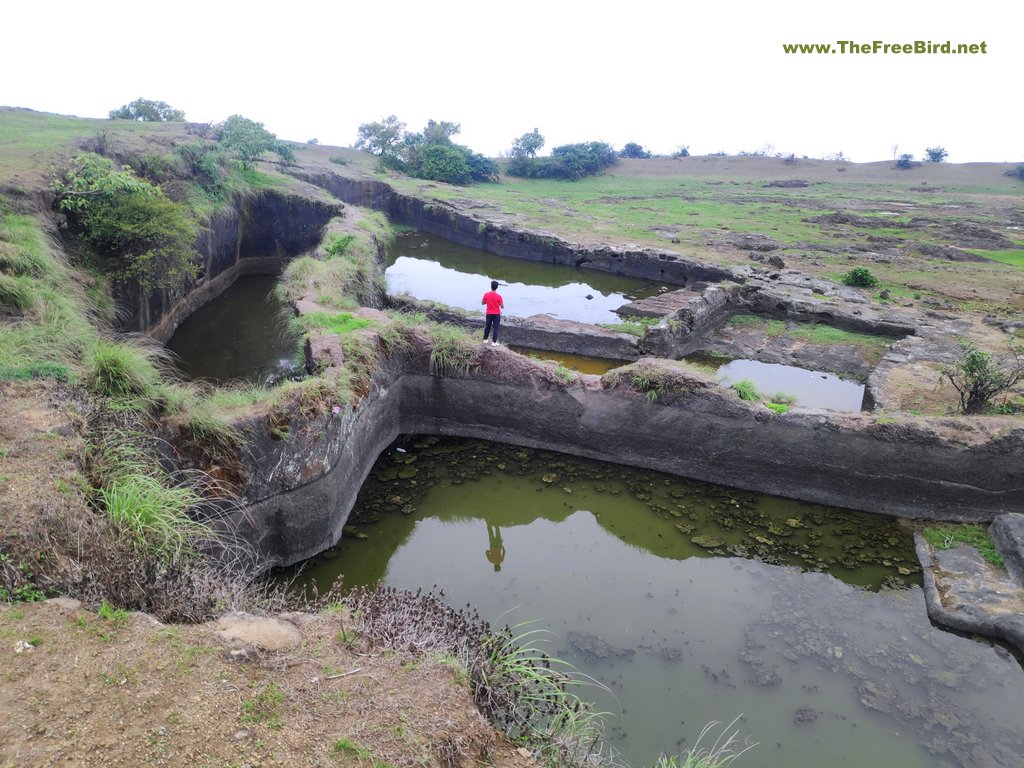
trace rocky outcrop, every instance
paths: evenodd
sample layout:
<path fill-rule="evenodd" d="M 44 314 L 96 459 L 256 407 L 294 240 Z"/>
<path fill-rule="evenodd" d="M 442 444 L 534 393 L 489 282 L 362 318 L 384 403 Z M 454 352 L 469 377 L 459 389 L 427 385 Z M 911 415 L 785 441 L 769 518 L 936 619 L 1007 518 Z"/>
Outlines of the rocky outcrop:
<path fill-rule="evenodd" d="M 350 204 L 371 207 L 382 211 L 395 220 L 458 244 L 477 248 L 497 255 L 591 269 L 652 280 L 661 280 L 678 286 L 735 279 L 731 270 L 682 256 L 672 251 L 645 247 L 611 246 L 590 247 L 568 241 L 551 232 L 524 229 L 505 222 L 483 219 L 469 214 L 450 202 L 422 198 L 398 192 L 383 182 L 347 178 L 331 173 L 312 173 L 299 169 L 289 169 L 290 173 L 305 182 L 326 189 L 339 199 Z"/>
<path fill-rule="evenodd" d="M 249 441 L 237 454 L 239 490 L 247 510 L 236 521 L 242 536 L 253 544 L 264 566 L 294 563 L 329 547 L 339 538 L 358 491 L 378 454 L 400 433 L 459 435 L 558 451 L 796 499 L 905 517 L 951 520 L 983 520 L 1024 506 L 1024 428 L 990 419 L 950 420 L 921 418 L 901 424 L 876 424 L 868 414 L 837 414 L 797 409 L 781 415 L 742 401 L 702 376 L 672 369 L 672 387 L 652 399 L 628 385 L 628 377 L 579 376 L 570 386 L 551 375 L 549 368 L 504 349 L 481 346 L 479 370 L 464 379 L 432 375 L 425 341 L 420 351 L 389 362 L 376 376 L 371 392 L 356 405 L 339 411 L 293 408 L 283 415 L 258 414 L 239 426 Z"/>
<path fill-rule="evenodd" d="M 947 550 L 936 550 L 919 534 L 915 534 L 915 545 L 923 570 L 924 587 L 929 617 L 936 623 L 959 631 L 999 638 L 1024 651 L 1024 589 L 994 566 L 986 562 L 974 548 L 963 544 Z"/>
<path fill-rule="evenodd" d="M 1007 572 L 1018 584 L 1024 586 L 1024 513 L 1012 513 L 998 516 L 994 520 L 990 530 L 993 541 L 1004 561 Z"/>
<path fill-rule="evenodd" d="M 641 354 L 640 339 L 629 334 L 617 332 L 598 326 L 540 315 L 523 318 L 508 316 L 501 318 L 500 339 L 503 344 L 541 350 L 614 360 L 636 360 Z M 406 297 L 390 297 L 391 307 L 422 313 L 433 322 L 454 325 L 482 335 L 484 315 L 440 307 Z"/>

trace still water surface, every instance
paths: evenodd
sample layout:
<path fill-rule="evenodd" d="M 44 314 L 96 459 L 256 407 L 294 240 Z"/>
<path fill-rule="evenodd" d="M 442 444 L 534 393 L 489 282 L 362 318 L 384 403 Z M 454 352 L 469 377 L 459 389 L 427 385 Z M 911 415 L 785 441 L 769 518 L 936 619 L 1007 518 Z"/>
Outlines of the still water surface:
<path fill-rule="evenodd" d="M 928 622 L 910 532 L 893 520 L 675 479 L 661 474 L 477 441 L 412 436 L 384 452 L 364 486 L 343 540 L 303 574 L 324 587 L 343 574 L 347 586 L 378 582 L 401 588 L 442 587 L 451 605 L 474 604 L 485 618 L 503 625 L 535 620 L 550 633 L 549 651 L 609 686 L 611 695 L 590 687 L 583 691 L 608 713 L 610 742 L 635 766 L 649 765 L 657 755 L 686 748 L 709 720 L 729 721 L 742 713 L 741 731 L 760 744 L 741 758 L 743 768 L 807 766 L 1018 766 L 1023 753 L 1024 671 L 1006 650 L 936 629 Z"/>
<path fill-rule="evenodd" d="M 399 234 L 389 250 L 385 274 L 390 294 L 406 293 L 418 299 L 429 300 L 472 311 L 482 311 L 481 297 L 489 288 L 492 279 L 504 284 L 498 289 L 505 301 L 505 314 L 518 317 L 526 317 L 537 314 L 549 314 L 557 318 L 589 323 L 621 323 L 614 310 L 631 301 L 656 294 L 662 284 L 654 282 L 568 266 L 503 257 L 460 245 L 420 232 Z"/>
<path fill-rule="evenodd" d="M 278 277 L 272 275 L 251 275 L 238 278 L 227 290 L 185 319 L 166 345 L 175 356 L 178 368 L 190 379 L 202 378 L 222 382 L 238 379 L 261 383 L 266 383 L 291 370 L 296 352 L 296 341 L 282 319 L 282 305 L 272 293 Z"/>
<path fill-rule="evenodd" d="M 844 411 L 861 411 L 864 398 L 865 385 L 843 379 L 831 373 L 808 370 L 793 366 L 767 363 L 751 360 L 734 360 L 719 368 L 717 374 L 720 381 L 727 385 L 747 379 L 753 381 L 759 392 L 766 394 L 782 393 L 796 397 L 796 404 L 807 407 Z"/>

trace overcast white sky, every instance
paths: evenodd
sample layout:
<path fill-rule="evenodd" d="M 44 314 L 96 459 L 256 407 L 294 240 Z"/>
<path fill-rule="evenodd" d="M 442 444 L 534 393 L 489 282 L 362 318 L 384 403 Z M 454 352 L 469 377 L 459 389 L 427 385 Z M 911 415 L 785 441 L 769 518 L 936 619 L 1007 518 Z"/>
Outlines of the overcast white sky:
<path fill-rule="evenodd" d="M 492 157 L 507 150 L 515 137 L 537 126 L 551 146 L 600 139 L 619 147 L 632 140 L 657 153 L 670 153 L 684 143 L 695 153 L 754 151 L 771 144 L 775 151 L 815 157 L 840 151 L 857 162 L 892 159 L 894 146 L 920 157 L 927 146 L 945 146 L 951 162 L 1024 160 L 1021 91 L 1024 68 L 1024 4 L 1017 0 L 867 0 L 835 1 L 761 0 L 587 2 L 576 0 L 398 0 L 367 2 L 296 0 L 282 4 L 184 0 L 165 3 L 51 0 L 4 3 L 0 52 L 0 104 L 95 118 L 139 97 L 167 102 L 198 122 L 216 122 L 237 113 L 261 122 L 281 138 L 348 146 L 354 142 L 358 125 L 393 113 L 415 130 L 429 118 L 459 122 L 463 131 L 455 140 Z M 986 42 L 988 54 L 969 56 L 883 55 L 784 55 L 783 42 Z"/>

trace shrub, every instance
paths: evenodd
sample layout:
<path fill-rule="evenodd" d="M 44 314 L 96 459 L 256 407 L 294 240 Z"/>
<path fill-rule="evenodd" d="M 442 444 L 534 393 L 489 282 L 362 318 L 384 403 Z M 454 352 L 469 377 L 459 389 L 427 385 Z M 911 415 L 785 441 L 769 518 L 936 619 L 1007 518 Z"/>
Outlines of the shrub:
<path fill-rule="evenodd" d="M 927 162 L 934 163 L 942 163 L 948 156 L 948 151 L 940 146 L 927 148 L 926 147 L 925 154 Z"/>
<path fill-rule="evenodd" d="M 118 169 L 107 159 L 91 153 L 79 157 L 50 185 L 57 194 L 54 205 L 67 216 L 69 228 L 92 252 L 97 270 L 121 282 L 135 281 L 145 292 L 157 287 L 170 287 L 195 276 L 199 268 L 194 261 L 196 228 L 185 207 L 166 198 L 160 189 L 139 178 L 127 167 Z"/>
<path fill-rule="evenodd" d="M 841 280 L 844 285 L 867 288 L 871 288 L 879 285 L 879 280 L 865 267 L 854 267 L 842 276 Z"/>
<path fill-rule="evenodd" d="M 550 158 L 514 157 L 506 168 L 506 174 L 510 176 L 530 178 L 549 178 L 575 181 L 585 176 L 598 174 L 606 168 L 614 166 L 618 162 L 618 158 L 611 146 L 604 142 L 592 141 L 592 142 L 562 145 L 553 149 Z"/>
<path fill-rule="evenodd" d="M 227 173 L 227 156 L 223 148 L 214 144 L 193 142 L 180 145 L 176 148 L 174 153 L 186 175 L 198 182 L 212 196 L 217 197 L 222 193 Z"/>
<path fill-rule="evenodd" d="M 915 163 L 913 155 L 904 153 L 898 156 L 896 163 L 896 167 L 900 169 L 909 169 L 920 164 L 916 162 Z"/>
<path fill-rule="evenodd" d="M 993 398 L 1008 391 L 1024 378 L 1024 344 L 1013 345 L 1001 361 L 996 361 L 991 353 L 980 350 L 973 342 L 961 342 L 962 355 L 953 365 L 943 368 L 942 374 L 953 386 L 959 394 L 959 409 L 961 413 L 970 414 L 984 413 L 990 409 Z"/>

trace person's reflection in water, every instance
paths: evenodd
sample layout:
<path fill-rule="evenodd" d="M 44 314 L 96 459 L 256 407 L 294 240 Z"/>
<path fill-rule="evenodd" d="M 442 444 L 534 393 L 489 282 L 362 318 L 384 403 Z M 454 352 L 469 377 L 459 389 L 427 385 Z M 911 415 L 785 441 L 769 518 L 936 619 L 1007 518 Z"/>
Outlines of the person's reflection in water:
<path fill-rule="evenodd" d="M 488 561 L 493 564 L 495 572 L 500 571 L 505 555 L 505 549 L 502 541 L 499 526 L 488 523 L 488 532 L 489 548 L 485 554 Z"/>

